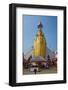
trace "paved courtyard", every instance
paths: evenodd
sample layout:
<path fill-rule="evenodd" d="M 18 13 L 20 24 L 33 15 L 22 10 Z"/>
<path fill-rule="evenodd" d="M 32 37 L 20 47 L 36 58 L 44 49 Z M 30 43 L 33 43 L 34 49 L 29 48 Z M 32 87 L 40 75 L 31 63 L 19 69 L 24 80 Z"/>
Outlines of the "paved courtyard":
<path fill-rule="evenodd" d="M 41 69 L 41 71 L 40 72 L 36 72 L 37 75 L 38 74 L 50 74 L 57 73 L 57 67 L 53 66 L 48 69 Z M 28 69 L 24 69 L 23 72 L 24 75 L 28 75 L 35 74 L 34 72 L 32 72 Z"/>

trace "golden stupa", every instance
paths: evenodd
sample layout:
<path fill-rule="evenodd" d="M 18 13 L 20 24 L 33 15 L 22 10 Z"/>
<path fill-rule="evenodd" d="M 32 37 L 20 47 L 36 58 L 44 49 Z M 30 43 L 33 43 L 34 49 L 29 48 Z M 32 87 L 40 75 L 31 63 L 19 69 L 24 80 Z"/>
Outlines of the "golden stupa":
<path fill-rule="evenodd" d="M 40 56 L 44 58 L 45 58 L 46 54 L 46 41 L 44 35 L 42 31 L 43 26 L 41 22 L 38 24 L 38 31 L 34 40 L 33 52 L 33 56 L 37 57 Z"/>

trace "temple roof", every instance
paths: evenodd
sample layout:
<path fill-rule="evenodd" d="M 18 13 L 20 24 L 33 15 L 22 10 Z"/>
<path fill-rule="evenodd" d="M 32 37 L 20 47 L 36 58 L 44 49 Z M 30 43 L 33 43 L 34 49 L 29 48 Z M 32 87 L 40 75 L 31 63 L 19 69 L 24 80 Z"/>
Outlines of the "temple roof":
<path fill-rule="evenodd" d="M 32 57 L 31 61 L 46 61 L 45 58 L 44 58 L 40 56 L 36 57 Z"/>

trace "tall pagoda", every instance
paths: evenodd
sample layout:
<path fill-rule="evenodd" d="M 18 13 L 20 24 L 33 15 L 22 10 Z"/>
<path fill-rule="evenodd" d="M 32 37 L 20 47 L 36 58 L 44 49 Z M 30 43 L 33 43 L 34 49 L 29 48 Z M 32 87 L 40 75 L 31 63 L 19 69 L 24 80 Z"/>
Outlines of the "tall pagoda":
<path fill-rule="evenodd" d="M 33 56 L 36 57 L 40 56 L 44 58 L 45 58 L 46 54 L 46 40 L 42 31 L 43 26 L 41 22 L 40 20 L 40 22 L 37 27 L 38 27 L 38 30 L 34 40 L 33 52 Z"/>

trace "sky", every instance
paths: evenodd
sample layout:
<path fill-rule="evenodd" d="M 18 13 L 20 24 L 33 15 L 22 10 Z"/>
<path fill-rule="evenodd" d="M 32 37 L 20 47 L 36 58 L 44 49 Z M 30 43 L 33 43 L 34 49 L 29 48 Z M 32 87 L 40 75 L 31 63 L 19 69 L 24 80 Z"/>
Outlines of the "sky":
<path fill-rule="evenodd" d="M 43 26 L 42 30 L 44 34 L 46 40 L 47 46 L 47 47 L 53 51 L 57 51 L 57 16 L 38 16 L 32 15 L 34 16 L 30 15 L 25 15 L 21 16 L 23 17 L 22 23 L 23 25 L 22 26 L 24 27 L 22 27 L 24 30 L 24 37 L 23 35 L 24 39 L 23 43 L 24 45 L 24 53 L 28 52 L 32 47 L 34 42 L 35 37 L 38 30 L 37 26 L 39 22 L 40 21 L 41 21 Z"/>

